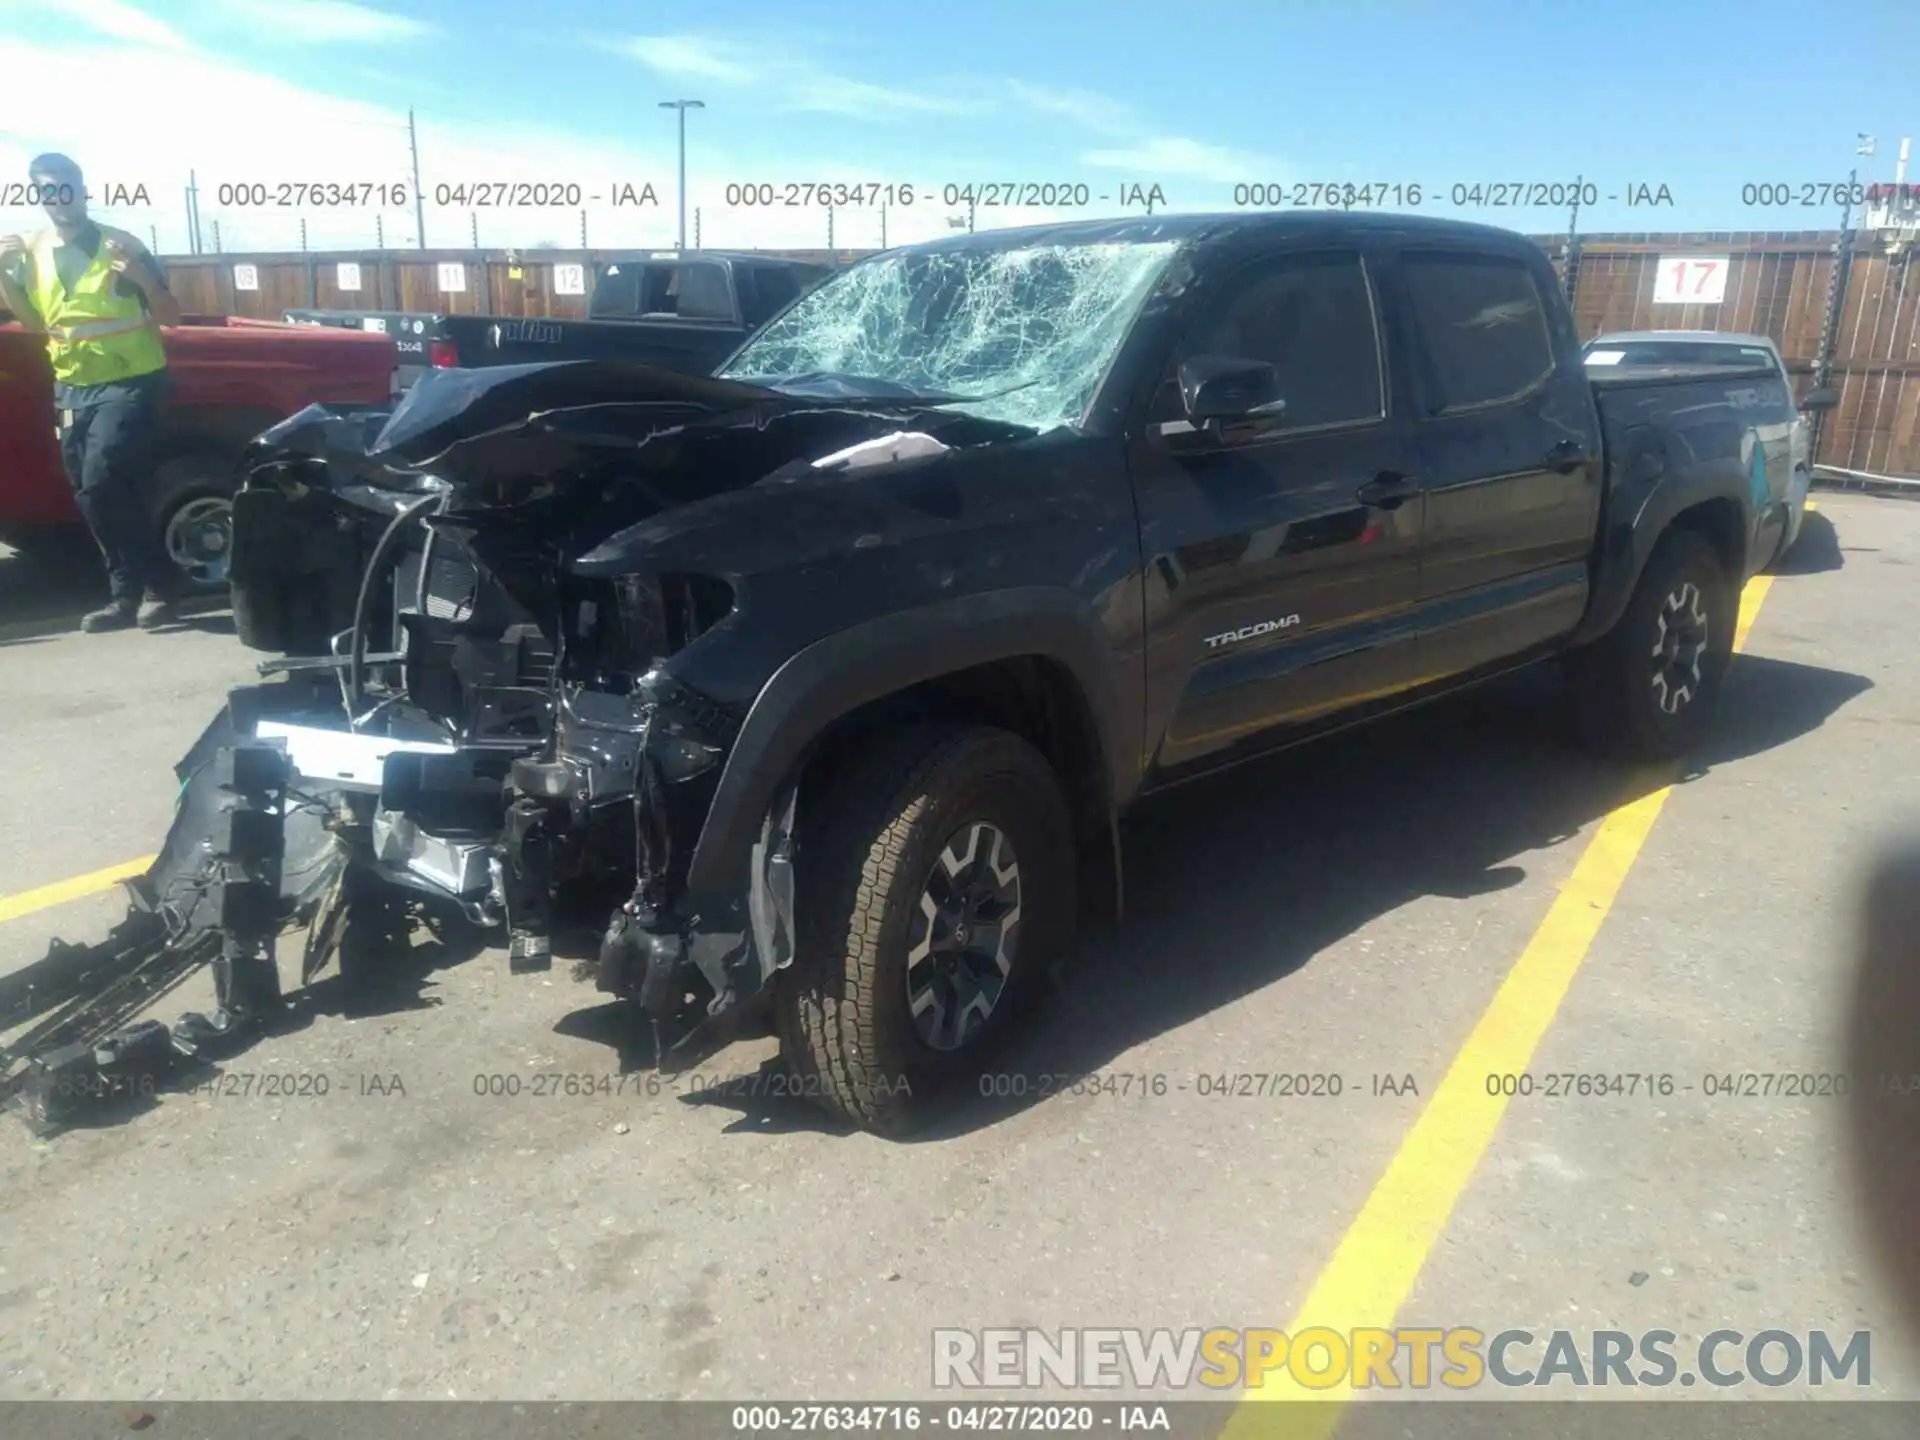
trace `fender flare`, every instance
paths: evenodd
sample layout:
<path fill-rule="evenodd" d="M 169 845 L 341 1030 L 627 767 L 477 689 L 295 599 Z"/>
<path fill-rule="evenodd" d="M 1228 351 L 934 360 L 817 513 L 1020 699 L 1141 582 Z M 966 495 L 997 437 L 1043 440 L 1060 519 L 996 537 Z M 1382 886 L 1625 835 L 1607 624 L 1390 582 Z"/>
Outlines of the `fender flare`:
<path fill-rule="evenodd" d="M 1110 810 L 1135 788 L 1141 714 L 1137 685 L 1124 685 L 1121 663 L 1104 628 L 1088 603 L 1070 591 L 1046 587 L 1022 587 L 963 596 L 877 618 L 815 641 L 789 658 L 760 689 L 725 763 L 690 863 L 686 885 L 694 893 L 729 893 L 742 887 L 750 853 L 767 810 L 814 740 L 834 723 L 861 706 L 919 683 L 997 660 L 1033 655 L 1063 664 L 1079 686 L 1093 721 Z M 1121 698 L 1131 688 L 1136 702 L 1130 711 Z"/>
<path fill-rule="evenodd" d="M 1625 612 L 1654 546 L 1680 513 L 1708 501 L 1727 500 L 1739 507 L 1742 572 L 1734 580 L 1743 583 L 1752 567 L 1751 549 L 1754 517 L 1746 465 L 1734 459 L 1703 470 L 1675 472 L 1669 464 L 1664 435 L 1654 426 L 1641 426 L 1631 435 L 1626 454 L 1617 461 L 1615 486 L 1606 500 L 1588 610 L 1568 642 L 1573 647 L 1597 641 L 1611 630 Z"/>

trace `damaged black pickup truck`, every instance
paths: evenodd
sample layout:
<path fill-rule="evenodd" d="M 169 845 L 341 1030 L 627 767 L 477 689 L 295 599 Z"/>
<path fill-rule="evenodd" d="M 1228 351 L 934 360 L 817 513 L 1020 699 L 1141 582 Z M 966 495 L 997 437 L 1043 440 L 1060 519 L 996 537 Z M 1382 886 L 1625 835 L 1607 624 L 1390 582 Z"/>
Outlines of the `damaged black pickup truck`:
<path fill-rule="evenodd" d="M 1729 662 L 1740 584 L 1773 555 L 1789 511 L 1791 399 L 1777 370 L 1720 365 L 1589 373 L 1550 262 L 1523 237 L 1483 227 L 1380 215 L 1143 218 L 971 235 L 874 256 L 798 299 L 709 378 L 599 361 L 430 375 L 393 410 L 306 410 L 262 437 L 235 508 L 234 607 L 242 641 L 274 654 L 183 763 L 181 814 L 116 943 L 215 962 L 221 1009 L 164 1031 L 79 1039 L 27 1066 L 111 1069 L 144 1045 L 205 1053 L 276 1003 L 275 937 L 305 924 L 303 975 L 373 966 L 422 902 L 453 906 L 503 934 L 513 971 L 547 967 L 561 926 L 591 925 L 598 987 L 630 1004 L 666 1064 L 751 1001 L 770 998 L 787 1060 L 833 1108 L 883 1134 L 907 1129 L 942 1082 L 972 1073 L 1073 941 L 1083 903 L 1118 904 L 1118 814 L 1149 792 L 1542 659 L 1564 662 L 1576 720 L 1595 741 L 1643 756 L 1674 755 L 1702 733 Z M 109 946 L 63 956 L 94 990 L 119 982 Z"/>

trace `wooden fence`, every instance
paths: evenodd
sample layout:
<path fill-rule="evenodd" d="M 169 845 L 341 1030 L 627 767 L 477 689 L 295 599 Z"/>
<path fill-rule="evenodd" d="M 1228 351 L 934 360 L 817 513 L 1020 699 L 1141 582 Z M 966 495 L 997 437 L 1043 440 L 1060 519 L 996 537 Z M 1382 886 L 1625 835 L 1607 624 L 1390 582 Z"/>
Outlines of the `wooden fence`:
<path fill-rule="evenodd" d="M 1920 287 L 1910 247 L 1890 250 L 1876 235 L 1861 232 L 1851 240 L 1843 294 L 1833 295 L 1839 236 L 1835 231 L 1581 235 L 1574 246 L 1574 309 L 1583 339 L 1605 331 L 1655 328 L 1716 330 L 1769 335 L 1797 375 L 1810 375 L 1819 361 L 1829 310 L 1838 301 L 1829 383 L 1841 391 L 1841 403 L 1822 423 L 1816 462 L 1844 469 L 1920 477 Z M 576 250 L 451 250 L 199 255 L 166 258 L 174 290 L 188 312 L 278 318 L 289 308 L 318 307 L 585 318 L 586 297 L 554 293 L 554 267 L 634 259 L 648 251 Z M 1729 261 L 1723 298 L 1716 304 L 1655 304 L 1655 278 L 1661 255 L 1725 255 Z M 847 264 L 870 251 L 766 251 L 818 263 Z M 1565 274 L 1569 250 L 1564 236 L 1535 238 Z M 360 290 L 342 291 L 338 284 L 340 262 L 359 265 Z M 462 289 L 443 290 L 441 266 L 459 264 Z"/>

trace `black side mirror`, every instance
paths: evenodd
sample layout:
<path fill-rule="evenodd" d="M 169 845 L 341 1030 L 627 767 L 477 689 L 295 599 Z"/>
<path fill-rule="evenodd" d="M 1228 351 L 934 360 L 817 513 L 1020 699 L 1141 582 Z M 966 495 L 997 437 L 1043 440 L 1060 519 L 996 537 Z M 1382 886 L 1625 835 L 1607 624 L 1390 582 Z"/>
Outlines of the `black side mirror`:
<path fill-rule="evenodd" d="M 1830 410 L 1836 407 L 1840 401 L 1840 392 L 1831 388 L 1819 388 L 1811 391 L 1800 400 L 1798 408 L 1803 411 L 1812 412 Z"/>
<path fill-rule="evenodd" d="M 1286 404 L 1279 394 L 1279 374 L 1274 366 L 1265 362 L 1221 355 L 1196 355 L 1181 363 L 1178 377 L 1184 410 L 1189 420 L 1197 426 L 1264 415 L 1279 415 Z"/>

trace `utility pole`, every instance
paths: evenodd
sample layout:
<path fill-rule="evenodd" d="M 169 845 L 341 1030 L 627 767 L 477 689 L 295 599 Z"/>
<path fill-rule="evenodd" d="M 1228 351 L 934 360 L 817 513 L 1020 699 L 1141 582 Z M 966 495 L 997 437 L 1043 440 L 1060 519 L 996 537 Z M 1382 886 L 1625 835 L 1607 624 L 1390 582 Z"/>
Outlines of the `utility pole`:
<path fill-rule="evenodd" d="M 678 237 L 678 250 L 686 250 L 687 229 L 686 225 L 687 205 L 686 156 L 686 111 L 691 108 L 704 108 L 704 102 L 696 99 L 677 99 L 671 101 L 659 102 L 660 108 L 675 109 L 678 113 L 679 212 Z"/>
<path fill-rule="evenodd" d="M 1583 176 L 1577 176 L 1574 182 L 1568 229 L 1563 254 L 1563 286 L 1570 306 L 1575 296 L 1577 284 L 1578 255 L 1577 224 L 1584 181 Z"/>
<path fill-rule="evenodd" d="M 1843 197 L 1841 228 L 1835 243 L 1825 316 L 1813 374 L 1813 389 L 1829 388 L 1841 317 L 1850 276 L 1853 247 L 1852 214 L 1852 191 L 1857 182 L 1857 166 L 1850 169 L 1847 192 Z M 1813 413 L 1810 440 L 1810 457 L 1817 464 L 1828 412 L 1821 410 Z M 1856 156 L 1872 156 L 1877 148 L 1873 137 L 1861 133 L 1856 135 Z"/>
<path fill-rule="evenodd" d="M 417 241 L 417 248 L 425 250 L 424 213 L 424 199 L 421 187 L 416 126 L 414 112 L 411 106 L 408 112 L 408 127 L 412 169 L 412 181 L 415 198 Z"/>
<path fill-rule="evenodd" d="M 199 222 L 197 180 L 196 172 L 190 169 L 186 195 L 190 254 L 203 254 L 203 241 Z"/>

